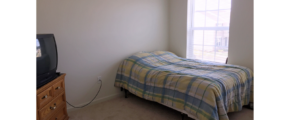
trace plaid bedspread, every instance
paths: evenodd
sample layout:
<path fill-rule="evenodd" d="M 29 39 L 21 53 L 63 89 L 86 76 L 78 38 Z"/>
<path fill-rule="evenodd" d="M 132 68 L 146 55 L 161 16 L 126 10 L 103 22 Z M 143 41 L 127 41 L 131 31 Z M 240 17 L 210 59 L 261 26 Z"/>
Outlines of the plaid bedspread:
<path fill-rule="evenodd" d="M 122 87 L 128 90 L 132 93 L 142 98 L 171 106 L 175 108 L 183 110 L 201 120 L 228 120 L 227 112 L 241 111 L 243 105 L 247 105 L 249 103 L 253 79 L 253 74 L 251 70 L 245 67 L 234 65 L 225 64 L 213 62 L 207 62 L 199 60 L 181 58 L 170 52 L 164 51 L 156 51 L 154 52 L 140 52 L 124 60 L 119 66 L 116 77 L 115 84 L 116 87 Z"/>

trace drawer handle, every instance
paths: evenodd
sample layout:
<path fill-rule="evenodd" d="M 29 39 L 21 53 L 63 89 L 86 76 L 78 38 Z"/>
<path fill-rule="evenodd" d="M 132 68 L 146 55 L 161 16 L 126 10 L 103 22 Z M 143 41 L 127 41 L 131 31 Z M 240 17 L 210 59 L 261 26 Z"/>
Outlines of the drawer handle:
<path fill-rule="evenodd" d="M 51 110 L 55 110 L 56 108 L 56 106 L 52 107 L 50 107 Z"/>
<path fill-rule="evenodd" d="M 56 108 L 56 103 L 54 103 L 55 106 L 54 107 L 50 107 L 51 110 L 55 110 Z"/>
<path fill-rule="evenodd" d="M 54 119 L 57 120 L 57 117 Z"/>
<path fill-rule="evenodd" d="M 55 90 L 60 89 L 59 85 L 58 87 L 55 88 Z"/>
<path fill-rule="evenodd" d="M 46 95 L 41 98 L 43 99 L 47 98 L 47 95 Z"/>

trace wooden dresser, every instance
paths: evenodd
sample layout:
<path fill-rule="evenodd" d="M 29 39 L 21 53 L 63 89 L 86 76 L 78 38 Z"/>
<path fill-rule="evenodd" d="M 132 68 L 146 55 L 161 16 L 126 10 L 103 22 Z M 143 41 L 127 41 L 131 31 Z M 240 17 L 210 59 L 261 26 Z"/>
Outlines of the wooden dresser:
<path fill-rule="evenodd" d="M 37 89 L 37 120 L 68 120 L 69 116 L 68 118 L 66 103 L 65 86 L 64 80 L 66 74 L 61 74 L 61 75 L 52 81 L 41 87 L 42 88 Z"/>

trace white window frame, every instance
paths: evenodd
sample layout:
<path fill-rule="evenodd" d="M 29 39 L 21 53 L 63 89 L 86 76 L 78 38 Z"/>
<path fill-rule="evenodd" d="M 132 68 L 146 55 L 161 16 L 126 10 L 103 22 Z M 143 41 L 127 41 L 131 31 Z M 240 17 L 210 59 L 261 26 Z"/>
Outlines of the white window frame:
<path fill-rule="evenodd" d="M 187 43 L 186 54 L 186 58 L 188 58 L 190 59 L 194 57 L 193 51 L 194 47 L 193 46 L 189 47 L 191 44 L 192 46 L 194 41 L 193 39 L 194 35 L 193 37 L 194 30 L 215 30 L 217 32 L 219 30 L 229 30 L 229 27 L 220 26 L 212 27 L 194 27 L 194 10 L 194 6 L 195 0 L 188 0 L 187 15 Z M 216 58 L 217 40 L 216 38 L 215 42 L 214 46 L 213 44 L 215 50 L 214 51 L 214 62 Z M 227 9 L 219 9 L 219 6 L 218 8 L 218 14 L 219 14 L 219 10 L 229 10 Z M 207 45 L 204 45 L 204 38 L 203 41 L 202 48 L 203 48 Z M 204 49 L 203 49 L 202 50 L 202 60 L 203 58 Z M 219 19 L 219 15 L 217 17 L 217 22 Z M 206 20 L 206 14 L 205 16 L 205 22 Z M 203 10 L 206 11 L 211 11 L 209 10 Z M 228 43 L 225 44 L 228 46 Z M 220 4 L 220 0 L 218 0 L 219 2 Z M 228 41 L 229 41 L 228 37 L 227 40 Z M 216 35 L 217 37 L 217 34 Z M 222 42 L 221 43 L 222 45 Z"/>

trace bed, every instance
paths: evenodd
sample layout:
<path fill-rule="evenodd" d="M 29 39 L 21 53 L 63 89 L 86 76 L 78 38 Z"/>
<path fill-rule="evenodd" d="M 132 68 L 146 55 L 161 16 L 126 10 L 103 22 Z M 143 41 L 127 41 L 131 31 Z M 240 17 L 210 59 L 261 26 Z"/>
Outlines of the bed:
<path fill-rule="evenodd" d="M 201 120 L 228 120 L 227 112 L 231 112 L 240 111 L 244 105 L 248 105 L 252 96 L 253 72 L 248 68 L 236 65 L 225 64 L 213 62 L 197 60 L 195 59 L 187 59 L 179 57 L 172 52 L 164 51 L 155 51 L 153 52 L 140 52 L 133 55 L 123 61 L 119 66 L 115 81 L 114 86 L 123 88 L 131 93 L 144 99 L 157 102 L 161 104 L 179 111 L 194 119 Z"/>

